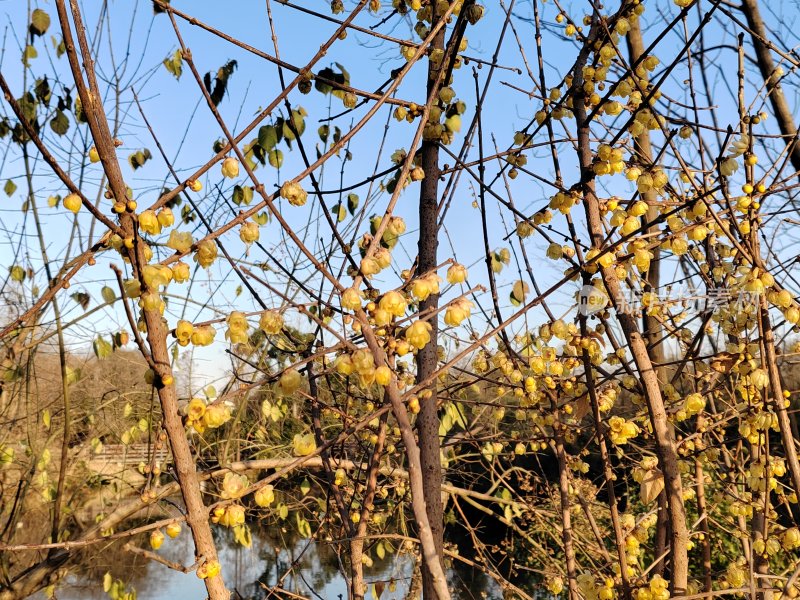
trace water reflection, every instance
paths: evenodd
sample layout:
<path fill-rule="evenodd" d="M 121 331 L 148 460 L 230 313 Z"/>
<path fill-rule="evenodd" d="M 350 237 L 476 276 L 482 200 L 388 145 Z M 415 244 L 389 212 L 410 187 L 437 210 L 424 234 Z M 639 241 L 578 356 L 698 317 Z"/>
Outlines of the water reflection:
<path fill-rule="evenodd" d="M 217 530 L 217 541 L 226 584 L 242 598 L 248 600 L 288 597 L 269 592 L 276 585 L 300 597 L 334 600 L 347 598 L 347 584 L 341 573 L 346 565 L 333 546 L 299 539 L 293 529 L 274 526 L 259 528 L 257 523 L 252 523 L 252 548 L 246 548 L 236 545 L 227 530 Z M 205 597 L 205 586 L 193 573 L 182 573 L 124 550 L 121 543 L 110 543 L 86 555 L 81 572 L 68 578 L 57 590 L 56 597 L 61 600 L 99 600 L 109 598 L 103 591 L 103 576 L 107 572 L 136 590 L 140 600 L 197 600 Z M 407 599 L 412 588 L 419 589 L 413 577 L 413 558 L 407 554 L 387 554 L 383 560 L 378 559 L 364 572 L 368 583 L 385 583 L 381 600 Z M 502 594 L 489 578 L 457 563 L 450 572 L 454 598 L 469 600 L 503 598 Z M 192 541 L 187 527 L 175 540 L 167 538 L 159 551 L 161 557 L 188 566 L 194 561 Z M 133 541 L 141 547 L 147 547 L 146 536 Z M 366 598 L 374 598 L 371 584 Z M 42 600 L 46 597 L 41 593 L 35 598 Z"/>

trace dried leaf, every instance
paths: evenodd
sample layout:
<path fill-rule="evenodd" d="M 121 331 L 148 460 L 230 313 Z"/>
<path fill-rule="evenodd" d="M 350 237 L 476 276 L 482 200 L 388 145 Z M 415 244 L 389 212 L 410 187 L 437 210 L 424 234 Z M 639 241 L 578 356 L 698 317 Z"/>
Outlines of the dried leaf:
<path fill-rule="evenodd" d="M 645 505 L 652 503 L 664 489 L 664 479 L 661 471 L 657 469 L 653 469 L 647 473 L 641 483 L 640 498 Z"/>

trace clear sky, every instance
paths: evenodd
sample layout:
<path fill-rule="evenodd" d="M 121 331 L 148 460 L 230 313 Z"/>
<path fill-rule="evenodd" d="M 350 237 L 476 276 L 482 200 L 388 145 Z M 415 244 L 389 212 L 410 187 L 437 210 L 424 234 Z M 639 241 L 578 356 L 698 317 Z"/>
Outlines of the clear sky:
<path fill-rule="evenodd" d="M 186 65 L 178 82 L 161 63 L 179 47 L 168 15 L 153 15 L 149 2 L 83 2 L 87 27 L 98 54 L 98 74 L 107 92 L 106 110 L 124 144 L 118 150 L 123 163 L 131 153 L 147 147 L 154 158 L 134 173 L 125 163 L 122 169 L 141 207 L 150 204 L 173 182 L 134 101 L 134 92 L 167 156 L 183 179 L 212 156 L 212 142 L 222 136 Z M 528 124 L 542 103 L 523 92 L 536 91 L 527 67 L 538 82 L 531 2 L 520 0 L 514 4 L 513 30 L 507 31 L 499 53 L 492 90 L 482 110 L 484 154 L 508 148 L 515 132 Z M 47 73 L 55 94 L 71 82 L 66 57 L 57 58 L 50 37 L 60 35 L 53 2 L 0 1 L 0 14 L 4 15 L 5 49 L 0 66 L 16 95 L 33 79 Z M 238 63 L 219 111 L 232 130 L 238 133 L 280 90 L 276 66 L 178 18 L 179 29 L 201 74 L 213 72 L 232 58 Z M 391 108 L 385 106 L 348 146 L 353 159 L 344 164 L 336 157 L 317 173 L 324 191 L 354 184 L 391 165 L 390 156 L 397 148 L 408 148 L 416 126 L 390 121 Z M 25 199 L 24 170 L 19 150 L 13 150 L 0 161 L 0 183 L 12 178 L 18 189 L 3 201 L 0 246 L 1 264 L 26 264 L 38 271 L 34 282 L 43 290 L 46 284 L 30 214 L 21 216 L 19 206 Z M 465 172 L 454 195 L 440 237 L 442 260 L 452 256 L 470 267 L 470 285 L 487 283 L 480 212 L 472 206 L 479 188 Z M 352 31 L 346 40 L 335 43 L 314 70 L 340 63 L 349 71 L 353 87 L 374 90 L 403 62 L 394 44 Z M 173 6 L 268 54 L 275 54 L 264 2 L 240 1 L 228 3 L 174 0 Z M 238 279 L 222 261 L 195 282 L 192 303 L 172 299 L 167 313 L 172 324 L 178 317 L 201 321 L 236 306 L 243 310 L 259 310 L 247 292 L 237 297 Z M 273 0 L 272 8 L 281 59 L 302 67 L 336 26 Z M 47 208 L 47 196 L 65 192 L 40 160 L 34 160 L 34 187 L 51 261 L 86 245 L 86 226 L 79 233 L 66 210 Z M 506 316 L 512 312 L 508 297 L 513 280 L 526 278 L 518 241 L 507 240 L 514 227 L 508 211 L 487 195 L 489 248 L 511 247 L 512 265 L 499 277 L 501 309 Z M 98 197 L 102 170 L 95 164 L 84 170 L 78 159 L 89 146 L 86 127 L 72 125 L 66 137 L 58 138 L 45 126 L 45 139 L 88 197 Z M 562 37 L 555 21 L 556 7 L 549 2 L 543 5 L 545 75 L 548 87 L 559 82 L 575 59 L 577 44 Z M 491 189 L 528 215 L 545 205 L 554 189 L 536 178 L 522 174 L 506 188 L 502 178 Z M 307 96 L 294 91 L 289 98 L 293 106 L 303 106 L 308 112 L 304 142 L 313 161 L 314 145 L 322 146 L 316 131 L 324 118 L 343 112 L 340 100 L 313 91 Z M 486 17 L 470 31 L 467 55 L 490 62 L 506 15 L 499 2 L 486 2 Z M 216 226 L 231 218 L 236 208 L 229 204 L 232 187 L 215 166 L 203 180 L 208 219 Z M 94 333 L 107 334 L 125 327 L 125 319 L 117 307 L 99 311 L 73 329 L 72 344 L 85 350 Z M 416 252 L 416 184 L 405 190 L 395 213 L 407 218 L 408 230 L 395 254 L 398 270 L 409 266 Z M 330 230 L 316 207 L 283 213 L 309 244 L 319 250 L 330 243 Z M 21 64 L 28 10 L 39 6 L 50 13 L 53 21 L 46 35 L 33 41 L 38 54 L 27 72 Z M 524 243 L 536 277 L 543 289 L 560 277 L 564 264 L 543 259 L 547 241 L 537 234 Z M 475 63 L 457 70 L 453 87 L 467 105 L 462 136 L 475 113 L 475 72 L 482 86 L 490 69 L 485 65 L 473 71 Z M 112 280 L 107 260 L 120 261 L 109 253 L 76 280 L 71 291 L 84 290 L 99 302 L 99 288 Z M 280 170 L 262 166 L 256 171 L 268 190 L 303 169 L 299 153 L 282 146 L 286 161 Z M 198 373 L 211 378 L 228 368 L 221 327 L 213 351 L 197 352 Z M 290 264 L 296 259 L 292 246 L 286 245 L 276 222 L 262 228 L 262 240 L 279 263 Z M 527 151 L 528 168 L 545 182 L 554 180 L 553 167 L 546 147 Z M 399 88 L 397 97 L 422 103 L 424 99 L 423 69 L 415 69 Z M 373 183 L 355 189 L 363 204 L 372 193 L 365 217 L 383 211 L 389 196 Z M 684 71 L 677 69 L 664 89 L 669 101 L 688 102 Z M 731 105 L 722 63 L 712 70 L 716 106 Z M 553 297 L 553 311 L 570 319 L 577 283 Z M 561 166 L 567 187 L 578 179 L 572 150 L 566 142 L 561 148 Z M 656 25 L 678 11 L 671 2 L 657 2 L 646 14 L 645 23 Z M 397 21 L 375 27 L 382 34 L 411 40 L 411 22 Z M 677 34 L 666 37 L 655 51 L 665 64 L 680 49 Z M 347 240 L 368 230 L 366 222 L 349 216 L 340 227 Z M 345 131 L 366 113 L 362 106 L 330 122 Z M 222 239 L 234 258 L 244 258 L 246 250 L 234 231 Z M 630 194 L 633 186 L 620 177 L 610 179 L 608 193 Z M 363 27 L 376 26 L 389 11 L 386 7 L 377 15 L 361 14 L 356 22 Z M 83 309 L 61 295 L 66 320 L 79 317 Z M 255 265 L 275 263 L 255 247 L 245 258 Z M 328 2 L 297 0 L 303 6 L 329 14 Z M 711 27 L 707 36 L 730 42 L 730 33 Z M 797 15 L 786 6 L 779 22 L 788 27 Z M 397 282 L 393 275 L 380 275 L 375 284 L 385 288 Z M 557 231 L 566 231 L 564 218 L 557 215 L 553 223 Z M 528 317 L 530 325 L 538 324 L 544 314 L 537 310 Z M 580 20 L 582 3 L 576 1 L 569 13 Z M 487 178 L 493 179 L 500 163 L 487 165 Z M 668 264 L 663 277 L 668 280 L 679 271 Z M 314 279 L 315 274 L 303 265 L 297 274 Z M 279 307 L 280 299 L 265 293 L 265 302 Z M 336 194 L 324 196 L 330 208 L 340 199 Z M 303 326 L 305 319 L 288 313 L 289 320 Z M 203 234 L 203 226 L 194 221 L 195 238 Z M 266 274 L 273 283 L 284 285 L 284 278 Z M 577 227 L 582 228 L 580 211 L 574 211 Z M 463 138 L 459 136 L 450 148 L 457 151 Z M 473 145 L 469 157 L 476 160 L 479 151 Z M 490 311 L 488 295 L 479 300 Z M 381 145 L 387 122 L 393 124 Z M 723 127 L 737 119 L 733 111 Z M 443 154 L 443 163 L 453 163 Z"/>

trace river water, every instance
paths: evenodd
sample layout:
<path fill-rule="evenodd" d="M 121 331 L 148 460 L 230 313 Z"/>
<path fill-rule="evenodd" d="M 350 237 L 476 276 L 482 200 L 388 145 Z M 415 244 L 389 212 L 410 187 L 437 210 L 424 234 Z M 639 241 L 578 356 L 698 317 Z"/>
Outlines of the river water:
<path fill-rule="evenodd" d="M 299 539 L 293 531 L 274 527 L 266 531 L 252 527 L 252 548 L 240 547 L 225 531 L 217 541 L 226 585 L 239 594 L 233 597 L 251 600 L 292 598 L 283 594 L 270 594 L 269 590 L 280 581 L 283 588 L 301 598 L 335 600 L 347 598 L 347 584 L 341 574 L 339 557 L 330 546 Z M 103 589 L 103 576 L 107 572 L 124 583 L 126 587 L 135 589 L 139 600 L 203 600 L 206 588 L 194 573 L 182 573 L 161 564 L 123 550 L 120 544 L 110 544 L 105 548 L 100 548 L 87 557 L 80 574 L 71 574 L 55 591 L 58 600 L 93 600 L 110 599 Z M 368 599 L 377 600 L 372 583 L 384 584 L 380 600 L 401 600 L 407 597 L 412 581 L 412 557 L 407 554 L 389 554 L 364 570 L 369 587 Z M 485 575 L 459 570 L 449 573 L 455 598 L 469 600 L 503 598 L 502 594 Z M 166 538 L 158 554 L 168 560 L 190 566 L 193 561 L 193 548 L 188 528 L 184 527 L 177 539 Z M 146 539 L 136 539 L 137 544 L 146 548 Z M 35 600 L 42 600 L 46 597 L 39 593 Z"/>

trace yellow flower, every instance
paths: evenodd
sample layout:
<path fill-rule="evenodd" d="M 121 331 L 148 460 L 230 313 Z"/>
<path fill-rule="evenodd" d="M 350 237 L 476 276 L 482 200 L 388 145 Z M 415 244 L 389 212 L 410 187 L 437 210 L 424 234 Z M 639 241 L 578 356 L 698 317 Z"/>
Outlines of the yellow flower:
<path fill-rule="evenodd" d="M 161 225 L 158 220 L 157 216 L 153 210 L 144 210 L 139 216 L 139 229 L 145 233 L 156 235 L 160 233 L 161 229 Z"/>
<path fill-rule="evenodd" d="M 239 174 L 239 164 L 238 160 L 232 157 L 228 157 L 223 160 L 221 167 L 221 171 L 223 176 L 229 178 L 236 178 Z"/>
<path fill-rule="evenodd" d="M 374 359 L 370 351 L 361 349 L 354 352 L 351 357 L 352 363 L 356 371 L 361 374 L 369 374 L 374 373 L 375 368 Z"/>
<path fill-rule="evenodd" d="M 206 405 L 205 401 L 199 398 L 192 398 L 189 402 L 186 408 L 186 412 L 188 420 L 193 421 L 198 421 L 203 418 L 206 410 Z"/>
<path fill-rule="evenodd" d="M 190 274 L 189 265 L 183 262 L 177 262 L 172 266 L 173 280 L 177 283 L 181 283 L 186 282 L 190 278 Z"/>
<path fill-rule="evenodd" d="M 639 428 L 634 423 L 627 421 L 623 418 L 618 416 L 612 416 L 609 421 L 609 436 L 612 442 L 616 445 L 622 445 L 627 443 L 629 439 L 637 436 L 639 432 Z"/>
<path fill-rule="evenodd" d="M 335 475 L 334 481 L 335 485 L 340 486 L 346 481 L 346 471 L 341 467 L 336 470 Z"/>
<path fill-rule="evenodd" d="M 340 302 L 343 309 L 348 310 L 352 310 L 354 311 L 360 308 L 362 299 L 360 291 L 352 287 L 346 289 L 342 292 Z"/>
<path fill-rule="evenodd" d="M 191 339 L 192 344 L 196 346 L 207 346 L 212 343 L 216 334 L 216 331 L 212 325 L 206 325 L 195 328 L 192 334 Z"/>
<path fill-rule="evenodd" d="M 469 318 L 473 303 L 465 298 L 460 298 L 451 304 L 446 310 L 444 320 L 445 323 L 450 326 L 459 326 L 465 319 Z"/>
<path fill-rule="evenodd" d="M 163 207 L 156 216 L 161 227 L 171 227 L 174 223 L 174 215 L 172 211 L 169 207 Z"/>
<path fill-rule="evenodd" d="M 738 163 L 734 157 L 730 157 L 725 159 L 720 162 L 720 171 L 723 176 L 730 177 L 737 171 L 739 167 Z"/>
<path fill-rule="evenodd" d="M 175 336 L 180 346 L 186 346 L 190 342 L 194 328 L 192 323 L 185 320 L 179 320 L 175 329 Z"/>
<path fill-rule="evenodd" d="M 304 435 L 297 433 L 293 439 L 293 451 L 296 456 L 306 456 L 312 454 L 316 449 L 316 443 L 313 432 Z"/>
<path fill-rule="evenodd" d="M 256 491 L 254 495 L 254 499 L 256 504 L 261 507 L 268 507 L 273 503 L 275 498 L 273 485 L 268 484 L 263 486 Z"/>
<path fill-rule="evenodd" d="M 157 311 L 161 314 L 163 314 L 165 307 L 165 303 L 157 292 L 149 291 L 142 295 L 139 300 L 139 307 L 145 311 Z"/>
<path fill-rule="evenodd" d="M 239 234 L 241 239 L 245 244 L 249 245 L 259 240 L 260 236 L 260 232 L 258 224 L 252 221 L 248 221 L 241 225 Z"/>
<path fill-rule="evenodd" d="M 229 472 L 224 475 L 220 497 L 224 499 L 235 499 L 242 496 L 249 485 L 249 481 L 246 476 L 230 472 Z"/>
<path fill-rule="evenodd" d="M 395 236 L 399 236 L 403 234 L 406 230 L 406 224 L 403 218 L 392 216 L 387 225 L 387 231 Z"/>
<path fill-rule="evenodd" d="M 379 247 L 374 253 L 374 258 L 381 271 L 391 265 L 391 253 L 387 248 Z"/>
<path fill-rule="evenodd" d="M 147 287 L 152 290 L 156 290 L 160 287 L 165 286 L 172 280 L 173 275 L 172 271 L 169 267 L 162 265 L 145 265 L 142 270 L 142 278 Z"/>
<path fill-rule="evenodd" d="M 446 276 L 449 283 L 454 285 L 456 284 L 460 284 L 465 282 L 468 274 L 466 267 L 462 264 L 458 263 L 455 263 L 449 267 Z"/>
<path fill-rule="evenodd" d="M 346 376 L 354 373 L 355 367 L 351 358 L 349 354 L 342 354 L 337 357 L 335 361 L 334 365 L 338 373 Z"/>
<path fill-rule="evenodd" d="M 430 341 L 430 337 L 431 325 L 424 321 L 418 320 L 411 325 L 406 331 L 405 336 L 406 340 L 413 346 L 418 349 L 424 348 Z"/>
<path fill-rule="evenodd" d="M 180 534 L 181 530 L 181 525 L 178 523 L 172 523 L 167 525 L 165 529 L 166 533 L 170 538 L 174 539 Z"/>
<path fill-rule="evenodd" d="M 280 189 L 280 196 L 288 201 L 294 206 L 303 206 L 307 200 L 307 193 L 298 182 L 290 181 L 284 183 Z"/>
<path fill-rule="evenodd" d="M 684 404 L 684 409 L 689 416 L 697 414 L 703 410 L 706 405 L 706 401 L 700 393 L 692 393 L 686 397 Z"/>
<path fill-rule="evenodd" d="M 223 515 L 219 519 L 219 523 L 224 526 L 233 527 L 244 524 L 245 520 L 245 511 L 244 507 L 238 504 L 231 504 L 225 508 Z"/>
<path fill-rule="evenodd" d="M 392 320 L 392 314 L 388 311 L 384 309 L 380 308 L 376 308 L 372 314 L 374 322 L 378 326 L 384 326 L 389 324 Z"/>
<path fill-rule="evenodd" d="M 388 366 L 382 365 L 375 369 L 374 378 L 376 383 L 382 386 L 387 386 L 391 382 L 392 374 L 391 370 Z"/>
<path fill-rule="evenodd" d="M 428 298 L 431 294 L 439 294 L 439 283 L 442 279 L 434 273 L 430 273 L 422 277 L 415 279 L 411 284 L 411 292 L 416 298 L 423 301 Z"/>
<path fill-rule="evenodd" d="M 95 146 L 92 146 L 89 151 L 88 155 L 91 163 L 96 163 L 100 161 L 100 157 L 98 152 Z"/>
<path fill-rule="evenodd" d="M 793 527 L 784 531 L 782 537 L 781 542 L 785 550 L 790 551 L 800 547 L 800 531 L 797 527 Z"/>
<path fill-rule="evenodd" d="M 284 371 L 279 380 L 279 385 L 282 392 L 286 395 L 291 395 L 300 388 L 303 380 L 299 372 L 293 368 L 289 368 Z"/>
<path fill-rule="evenodd" d="M 360 264 L 360 269 L 364 276 L 368 278 L 380 272 L 381 268 L 380 265 L 376 259 L 372 257 L 363 258 Z"/>
<path fill-rule="evenodd" d="M 384 310 L 397 317 L 402 317 L 405 313 L 407 306 L 406 298 L 400 292 L 392 290 L 383 295 L 379 302 L 379 307 Z"/>
<path fill-rule="evenodd" d="M 197 249 L 194 256 L 194 260 L 203 267 L 207 268 L 213 264 L 217 256 L 217 246 L 214 240 L 206 239 L 198 243 Z"/>
<path fill-rule="evenodd" d="M 563 580 L 561 577 L 552 577 L 549 581 L 547 588 L 552 594 L 556 596 L 560 594 L 564 587 Z"/>
<path fill-rule="evenodd" d="M 279 334 L 283 328 L 284 320 L 281 314 L 275 310 L 270 310 L 263 312 L 260 318 L 259 325 L 260 329 L 266 334 L 273 335 Z"/>
<path fill-rule="evenodd" d="M 188 188 L 195 192 L 198 192 L 202 190 L 202 183 L 198 180 L 187 180 L 186 184 Z"/>
<path fill-rule="evenodd" d="M 166 244 L 167 247 L 176 251 L 182 254 L 187 253 L 191 248 L 193 243 L 193 239 L 190 232 L 180 232 L 176 230 L 170 231 L 170 236 Z"/>
<path fill-rule="evenodd" d="M 221 571 L 221 567 L 220 563 L 216 560 L 204 562 L 196 571 L 198 578 L 202 579 L 206 579 L 216 577 Z"/>
<path fill-rule="evenodd" d="M 218 428 L 227 422 L 231 417 L 230 409 L 222 403 L 217 403 L 207 406 L 203 418 L 205 425 L 210 428 Z"/>
<path fill-rule="evenodd" d="M 245 315 L 237 311 L 233 311 L 227 319 L 228 329 L 226 332 L 226 339 L 229 339 L 233 343 L 246 343 L 248 339 L 247 330 L 248 332 L 248 324 Z"/>

